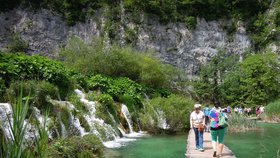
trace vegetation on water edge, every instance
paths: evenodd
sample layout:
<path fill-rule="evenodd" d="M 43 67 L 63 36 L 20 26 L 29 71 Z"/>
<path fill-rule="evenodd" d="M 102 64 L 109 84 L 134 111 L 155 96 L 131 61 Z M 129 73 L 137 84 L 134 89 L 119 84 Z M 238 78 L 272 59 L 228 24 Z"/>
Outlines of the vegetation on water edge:
<path fill-rule="evenodd" d="M 280 101 L 278 100 L 276 101 L 275 101 L 271 103 L 270 103 L 265 107 L 264 120 L 270 122 L 278 122 L 279 124 L 280 120 Z"/>
<path fill-rule="evenodd" d="M 188 130 L 190 126 L 189 123 L 189 119 L 188 119 L 193 109 L 194 101 L 189 98 L 179 95 L 177 95 L 173 94 L 165 98 L 161 97 L 157 97 L 152 99 L 151 100 L 144 103 L 144 107 L 139 115 L 141 124 L 144 129 L 152 132 L 156 132 L 158 128 L 166 128 L 166 130 L 171 132 L 184 131 Z M 160 119 L 164 118 L 167 120 L 162 120 Z M 165 127 L 158 127 L 160 126 L 167 126 Z"/>
<path fill-rule="evenodd" d="M 229 125 L 228 130 L 230 132 L 245 132 L 249 130 L 252 130 L 257 129 L 257 125 L 255 120 L 250 119 L 244 115 L 240 114 L 232 113 L 229 118 L 228 121 Z"/>

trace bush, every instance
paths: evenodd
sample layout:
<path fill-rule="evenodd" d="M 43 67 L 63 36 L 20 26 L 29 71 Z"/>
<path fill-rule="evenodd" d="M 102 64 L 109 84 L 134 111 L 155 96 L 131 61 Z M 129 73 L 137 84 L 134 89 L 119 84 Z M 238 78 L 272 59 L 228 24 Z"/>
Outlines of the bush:
<path fill-rule="evenodd" d="M 27 52 L 28 48 L 28 43 L 21 39 L 19 35 L 17 34 L 13 36 L 11 41 L 8 46 L 8 51 L 11 52 L 15 53 L 16 52 Z"/>
<path fill-rule="evenodd" d="M 76 69 L 81 72 L 85 74 L 102 74 L 107 76 L 118 77 L 127 77 L 135 81 L 154 88 L 163 87 L 170 87 L 171 80 L 176 76 L 175 69 L 171 66 L 163 63 L 159 60 L 154 58 L 152 53 L 146 52 L 138 52 L 129 47 L 124 48 L 116 45 L 114 45 L 106 49 L 104 45 L 99 39 L 88 45 L 84 43 L 81 39 L 77 38 L 73 38 L 64 49 L 60 53 L 64 60 L 67 65 Z"/>
<path fill-rule="evenodd" d="M 129 97 L 131 101 L 132 101 L 130 105 L 137 105 L 141 104 L 141 100 L 142 96 L 145 91 L 145 88 L 139 84 L 127 78 L 113 78 L 100 75 L 95 75 L 88 79 L 90 89 L 95 90 L 100 90 L 104 93 L 109 94 L 112 98 L 113 96 L 113 100 L 122 102 L 127 100 L 123 99 Z M 108 96 L 104 95 L 106 96 L 102 96 L 104 100 L 105 99 L 109 99 Z"/>
<path fill-rule="evenodd" d="M 267 121 L 280 122 L 280 100 L 274 102 L 272 102 L 268 104 L 265 108 L 265 118 Z"/>
<path fill-rule="evenodd" d="M 196 18 L 192 16 L 189 16 L 185 18 L 185 22 L 187 27 L 190 29 L 195 29 L 197 24 Z"/>
<path fill-rule="evenodd" d="M 181 131 L 186 130 L 190 127 L 189 124 L 189 119 L 190 113 L 193 109 L 194 101 L 190 99 L 183 96 L 173 94 L 166 98 L 163 98 L 159 97 L 153 99 L 144 105 L 149 106 L 150 103 L 151 109 L 147 111 L 149 113 L 146 115 L 150 115 L 152 117 L 159 117 L 155 113 L 159 111 L 162 111 L 167 123 L 169 126 L 169 130 L 174 131 Z M 155 121 L 154 125 L 157 125 L 158 119 L 159 118 L 153 118 Z M 147 122 L 147 118 L 143 118 L 143 122 Z"/>
<path fill-rule="evenodd" d="M 0 74 L 5 83 L 7 87 L 12 81 L 19 80 L 44 80 L 49 82 L 53 84 L 58 87 L 61 98 L 65 98 L 69 92 L 72 92 L 74 87 L 74 82 L 71 78 L 70 73 L 71 75 L 71 70 L 66 68 L 59 62 L 49 59 L 45 57 L 34 55 L 36 56 L 29 56 L 21 54 L 13 54 L 1 53 L 0 58 Z"/>
<path fill-rule="evenodd" d="M 83 137 L 73 136 L 75 137 L 66 138 L 62 138 L 54 141 L 49 148 L 49 150 L 48 157 L 53 158 L 80 158 L 84 157 L 91 158 L 99 158 L 103 157 L 104 153 L 104 148 L 100 140 L 96 136 L 92 134 L 88 134 Z"/>
<path fill-rule="evenodd" d="M 16 102 L 18 97 L 22 95 L 23 99 L 26 99 L 28 96 L 29 101 L 32 105 L 37 107 L 40 109 L 48 110 L 52 110 L 53 108 L 52 104 L 47 101 L 47 97 L 49 97 L 53 99 L 59 99 L 59 95 L 58 88 L 52 84 L 48 82 L 44 81 L 35 81 L 31 80 L 29 81 L 17 81 L 13 82 L 7 90 L 6 93 L 6 100 L 9 102 L 15 103 Z"/>

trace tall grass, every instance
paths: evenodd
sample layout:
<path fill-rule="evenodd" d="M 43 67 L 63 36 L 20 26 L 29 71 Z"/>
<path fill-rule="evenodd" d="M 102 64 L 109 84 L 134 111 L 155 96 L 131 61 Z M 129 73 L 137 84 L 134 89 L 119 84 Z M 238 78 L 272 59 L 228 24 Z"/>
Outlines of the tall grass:
<path fill-rule="evenodd" d="M 35 149 L 33 153 L 34 157 L 45 158 L 47 157 L 48 140 L 48 138 L 47 123 L 48 113 L 45 113 L 43 116 L 43 120 L 42 125 L 38 122 L 40 121 L 36 121 L 35 126 L 38 131 L 39 137 L 36 136 L 35 143 Z"/>
<path fill-rule="evenodd" d="M 264 117 L 265 121 L 274 122 L 280 122 L 280 100 L 273 102 L 268 104 L 265 108 L 265 115 Z"/>
<path fill-rule="evenodd" d="M 232 113 L 229 117 L 229 122 L 228 120 L 229 126 L 229 132 L 244 132 L 249 130 L 256 129 L 256 122 L 255 120 L 251 120 L 247 118 L 243 115 Z"/>
<path fill-rule="evenodd" d="M 15 104 L 13 104 L 12 109 L 13 109 L 12 120 L 7 117 L 11 128 L 10 132 L 11 138 L 7 143 L 8 144 L 3 144 L 1 145 L 6 146 L 4 149 L 4 153 L 6 153 L 6 157 L 12 158 L 16 158 L 29 157 L 29 153 L 26 149 L 26 144 L 24 136 L 26 132 L 27 124 L 26 122 L 25 124 L 25 119 L 27 115 L 28 109 L 28 98 L 24 101 L 22 97 L 22 91 L 21 94 L 19 97 L 19 98 Z"/>
<path fill-rule="evenodd" d="M 9 116 L 7 116 L 10 128 L 10 134 L 11 138 L 6 139 L 3 132 L 1 132 L 1 143 L 0 141 L 1 149 L 1 158 L 46 158 L 47 153 L 48 139 L 48 133 L 46 127 L 46 120 L 47 115 L 44 115 L 45 118 L 43 120 L 43 125 L 40 125 L 38 121 L 35 122 L 36 131 L 38 131 L 38 137 L 36 133 L 34 133 L 36 137 L 36 138 L 34 142 L 29 142 L 25 139 L 25 135 L 27 131 L 27 126 L 30 119 L 26 120 L 28 112 L 29 106 L 29 100 L 27 96 L 27 99 L 22 98 L 22 93 L 21 91 L 19 98 L 18 98 L 16 103 L 12 106 L 13 113 L 12 114 L 12 118 L 9 118 Z"/>

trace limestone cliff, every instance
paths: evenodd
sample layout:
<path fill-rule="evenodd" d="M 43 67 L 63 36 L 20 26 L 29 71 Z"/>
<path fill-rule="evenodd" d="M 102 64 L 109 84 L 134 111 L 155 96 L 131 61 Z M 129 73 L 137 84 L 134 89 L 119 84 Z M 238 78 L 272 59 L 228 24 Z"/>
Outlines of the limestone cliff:
<path fill-rule="evenodd" d="M 121 15 L 121 21 L 114 32 L 118 32 L 115 38 L 120 44 L 124 44 L 128 43 L 125 39 L 129 34 L 129 30 L 133 37 L 133 44 L 136 49 L 141 50 L 145 50 L 152 49 L 159 52 L 159 57 L 164 61 L 180 68 L 183 68 L 190 77 L 197 74 L 200 66 L 208 61 L 217 54 L 218 50 L 226 50 L 231 53 L 241 54 L 247 49 L 251 47 L 251 43 L 241 22 L 238 25 L 237 31 L 229 35 L 224 27 L 228 25 L 228 21 L 223 20 L 215 21 L 206 21 L 203 19 L 197 19 L 197 25 L 195 29 L 188 29 L 185 23 L 176 23 L 162 24 L 155 18 L 149 17 L 145 15 L 139 15 L 140 22 L 136 23 L 126 17 L 124 11 Z M 86 42 L 90 42 L 95 36 L 107 37 L 106 26 L 106 17 L 103 13 L 99 12 L 88 18 L 85 23 L 78 22 L 73 26 L 67 26 L 63 19 L 58 15 L 48 10 L 42 9 L 35 12 L 21 9 L 14 9 L 14 10 L 0 14 L 0 48 L 3 52 L 11 40 L 11 38 L 15 33 L 20 35 L 21 39 L 27 42 L 29 46 L 29 54 L 41 54 L 49 56 L 57 56 L 53 53 L 68 42 L 66 41 L 72 36 L 78 36 Z M 113 40 L 108 37 L 109 42 Z"/>

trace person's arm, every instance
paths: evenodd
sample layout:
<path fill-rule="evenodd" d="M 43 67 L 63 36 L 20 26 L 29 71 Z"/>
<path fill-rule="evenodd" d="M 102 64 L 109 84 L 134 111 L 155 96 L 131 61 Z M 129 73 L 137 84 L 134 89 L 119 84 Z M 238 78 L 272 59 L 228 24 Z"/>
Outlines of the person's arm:
<path fill-rule="evenodd" d="M 205 114 L 203 112 L 203 126 L 205 126 Z"/>

